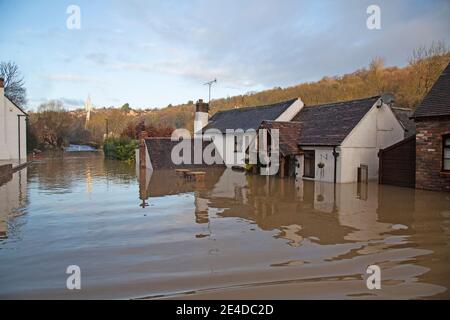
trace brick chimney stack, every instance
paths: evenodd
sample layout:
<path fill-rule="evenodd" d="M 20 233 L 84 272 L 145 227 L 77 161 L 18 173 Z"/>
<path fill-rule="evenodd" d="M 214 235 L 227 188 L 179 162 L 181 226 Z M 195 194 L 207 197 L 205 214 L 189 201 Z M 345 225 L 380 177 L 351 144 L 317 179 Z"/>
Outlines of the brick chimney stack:
<path fill-rule="evenodd" d="M 4 88 L 4 78 L 2 77 L 0 77 L 0 88 Z"/>

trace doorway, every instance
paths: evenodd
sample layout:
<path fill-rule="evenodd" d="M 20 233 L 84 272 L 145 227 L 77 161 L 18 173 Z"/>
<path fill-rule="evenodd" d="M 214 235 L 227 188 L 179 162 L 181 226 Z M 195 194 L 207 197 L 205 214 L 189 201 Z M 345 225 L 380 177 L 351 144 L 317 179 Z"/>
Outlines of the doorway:
<path fill-rule="evenodd" d="M 304 177 L 311 178 L 315 178 L 315 151 L 313 150 L 305 150 L 304 153 Z"/>

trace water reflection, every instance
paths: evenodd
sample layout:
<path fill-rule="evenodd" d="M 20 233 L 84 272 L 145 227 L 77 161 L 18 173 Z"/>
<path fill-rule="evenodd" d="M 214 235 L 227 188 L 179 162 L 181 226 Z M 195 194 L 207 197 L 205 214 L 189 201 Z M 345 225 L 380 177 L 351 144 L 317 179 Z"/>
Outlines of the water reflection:
<path fill-rule="evenodd" d="M 161 295 L 196 291 L 195 297 L 202 297 L 203 290 L 213 287 L 217 295 L 206 290 L 203 297 L 232 298 L 274 298 L 274 291 L 277 298 L 370 297 L 396 298 L 449 297 L 450 279 L 450 195 L 379 185 L 375 183 L 334 185 L 328 183 L 247 175 L 224 168 L 207 168 L 204 182 L 188 181 L 176 175 L 175 170 L 159 171 L 136 170 L 132 165 L 81 152 L 60 158 L 48 158 L 33 164 L 0 188 L 0 262 L 0 297 L 119 298 Z M 84 287 L 79 294 L 65 290 L 65 268 L 75 263 L 85 270 Z M 364 280 L 366 266 L 376 263 L 383 271 L 382 291 L 367 291 Z"/>
<path fill-rule="evenodd" d="M 309 239 L 320 244 L 331 244 L 385 239 L 385 234 L 393 231 L 392 224 L 410 226 L 415 212 L 416 195 L 422 196 L 421 192 L 410 189 L 381 186 L 374 182 L 359 184 L 337 184 L 289 179 L 279 179 L 245 174 L 228 169 L 212 169 L 207 171 L 206 180 L 200 183 L 185 180 L 172 170 L 163 170 L 152 172 L 144 169 L 140 174 L 140 198 L 147 207 L 152 198 L 187 193 L 192 193 L 194 197 L 196 223 L 209 223 L 209 210 L 219 211 L 218 216 L 240 218 L 253 221 L 263 230 L 279 230 L 277 237 L 287 239 L 289 243 L 296 246 L 300 245 L 302 239 Z M 436 213 L 447 202 L 437 201 Z M 437 200 L 442 199 L 442 193 L 436 195 Z"/>
<path fill-rule="evenodd" d="M 14 217 L 20 216 L 22 214 L 21 209 L 27 204 L 27 168 L 13 173 L 11 180 L 4 184 L 0 185 L 0 239 L 6 239 L 8 236 L 8 223 L 14 223 Z"/>
<path fill-rule="evenodd" d="M 382 266 L 387 268 L 397 266 L 391 259 L 401 264 L 412 261 L 417 261 L 413 268 L 404 268 L 403 274 L 393 272 L 392 279 L 383 281 L 388 285 L 397 285 L 424 279 L 440 287 L 429 291 L 446 292 L 450 285 L 450 267 L 448 263 L 450 252 L 448 248 L 450 237 L 450 195 L 447 194 L 381 185 L 375 182 L 363 183 L 338 184 L 247 175 L 227 169 L 207 170 L 205 184 L 200 186 L 178 177 L 172 171 L 159 171 L 147 176 L 145 198 L 150 201 L 154 197 L 190 193 L 194 194 L 195 214 L 195 223 L 209 223 L 211 217 L 232 218 L 244 219 L 257 225 L 263 231 L 274 231 L 273 238 L 283 239 L 287 245 L 298 249 L 304 245 L 308 247 L 313 243 L 323 246 L 334 246 L 335 252 L 321 261 L 331 262 L 352 259 L 370 254 Z M 314 263 L 314 258 L 305 257 L 301 259 L 288 260 L 271 266 L 287 266 Z M 347 243 L 358 245 L 342 251 L 338 247 Z M 407 277 L 408 281 L 396 279 Z"/>

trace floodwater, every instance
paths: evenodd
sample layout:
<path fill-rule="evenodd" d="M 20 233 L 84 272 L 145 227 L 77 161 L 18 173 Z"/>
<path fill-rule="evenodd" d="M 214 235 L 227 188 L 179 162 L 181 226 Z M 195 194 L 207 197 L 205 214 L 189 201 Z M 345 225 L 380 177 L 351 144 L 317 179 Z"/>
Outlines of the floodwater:
<path fill-rule="evenodd" d="M 357 299 L 394 298 L 399 299 L 450 298 L 450 194 L 384 186 L 375 183 L 334 185 L 325 183 L 253 176 L 220 168 L 208 169 L 204 182 L 190 182 L 176 176 L 173 171 L 141 172 L 138 180 L 135 168 L 125 163 L 103 159 L 100 154 L 76 153 L 60 158 L 43 159 L 14 174 L 12 181 L 0 187 L 0 298 L 60 298 L 67 299 L 90 298 L 135 298 L 328 299 Z M 381 268 L 381 289 L 369 290 L 366 285 L 367 267 L 374 264 Z M 81 271 L 81 290 L 67 290 L 68 265 L 78 265 Z"/>

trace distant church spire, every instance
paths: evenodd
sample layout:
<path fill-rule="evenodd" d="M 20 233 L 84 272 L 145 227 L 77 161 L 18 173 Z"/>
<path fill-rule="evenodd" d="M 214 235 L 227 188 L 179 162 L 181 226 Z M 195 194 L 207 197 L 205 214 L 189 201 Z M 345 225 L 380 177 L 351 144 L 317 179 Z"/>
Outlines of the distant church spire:
<path fill-rule="evenodd" d="M 85 127 L 87 127 L 89 120 L 90 122 L 90 117 L 92 108 L 92 104 L 91 99 L 89 94 L 88 97 L 85 103 L 86 117 Z"/>

